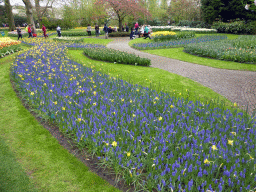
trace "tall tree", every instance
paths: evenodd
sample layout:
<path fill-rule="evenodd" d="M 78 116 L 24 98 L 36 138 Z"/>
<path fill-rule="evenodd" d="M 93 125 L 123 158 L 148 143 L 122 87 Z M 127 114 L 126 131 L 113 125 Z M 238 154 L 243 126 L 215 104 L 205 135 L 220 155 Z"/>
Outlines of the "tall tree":
<path fill-rule="evenodd" d="M 30 0 L 22 0 L 25 5 L 26 9 L 27 20 L 28 24 L 33 24 L 35 26 L 34 20 L 33 17 L 33 8 L 31 3 Z"/>
<path fill-rule="evenodd" d="M 35 7 L 38 20 L 41 25 L 42 17 L 44 17 L 46 12 L 48 8 L 52 8 L 52 6 L 54 2 L 54 0 L 47 0 L 46 6 L 42 7 L 40 6 L 40 2 L 44 1 L 42 0 L 35 0 Z"/>
<path fill-rule="evenodd" d="M 141 0 L 104 0 L 106 1 L 101 0 L 97 0 L 95 4 L 95 7 L 98 8 L 104 7 L 107 13 L 105 14 L 111 17 L 117 17 L 119 24 L 119 31 L 121 31 L 123 22 L 126 17 L 130 15 L 134 16 L 135 19 L 139 19 L 137 18 L 141 17 L 141 14 L 151 16 L 147 10 L 142 6 L 144 2 Z"/>
<path fill-rule="evenodd" d="M 161 0 L 161 8 L 165 10 L 167 10 L 168 7 L 167 0 Z"/>
<path fill-rule="evenodd" d="M 5 7 L 7 14 L 8 22 L 9 26 L 9 30 L 11 31 L 15 30 L 14 17 L 13 18 L 12 8 L 9 0 L 5 0 Z"/>

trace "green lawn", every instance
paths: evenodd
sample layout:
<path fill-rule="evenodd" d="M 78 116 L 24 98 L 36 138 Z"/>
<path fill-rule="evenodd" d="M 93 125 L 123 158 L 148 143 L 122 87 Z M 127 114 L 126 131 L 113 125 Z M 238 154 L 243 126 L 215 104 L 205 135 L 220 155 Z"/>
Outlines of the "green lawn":
<path fill-rule="evenodd" d="M 79 160 L 71 154 L 65 148 L 61 146 L 55 138 L 51 135 L 49 131 L 44 128 L 24 107 L 11 86 L 9 73 L 11 64 L 14 61 L 16 53 L 14 55 L 8 56 L 0 60 L 0 118 L 0 159 L 1 163 L 0 168 L 0 191 L 32 191 L 36 189 L 40 191 L 49 191 L 53 192 L 68 191 L 84 191 L 88 192 L 119 191 L 98 176 L 94 173 L 90 172 L 88 168 Z"/>
<path fill-rule="evenodd" d="M 195 101 L 199 100 L 205 102 L 211 100 L 218 101 L 216 100 L 222 101 L 226 103 L 226 105 L 232 106 L 233 104 L 229 100 L 210 89 L 200 84 L 185 77 L 175 74 L 166 71 L 161 69 L 148 67 L 135 66 L 119 64 L 109 63 L 104 62 L 100 61 L 95 61 L 88 58 L 84 55 L 82 50 L 68 50 L 68 56 L 75 61 L 82 64 L 87 67 L 90 67 L 109 75 L 114 77 L 118 77 L 131 83 L 141 85 L 146 87 L 150 87 L 158 91 L 163 91 L 168 93 L 177 97 L 186 97 L 187 94 L 186 89 L 188 90 L 189 94 L 189 100 Z M 232 108 L 227 106 L 228 110 Z"/>
<path fill-rule="evenodd" d="M 142 50 L 145 52 L 156 55 L 167 57 L 172 59 L 176 59 L 182 61 L 208 66 L 216 68 L 225 69 L 235 70 L 256 71 L 256 65 L 254 64 L 247 64 L 229 61 L 225 61 L 208 58 L 204 57 L 200 57 L 183 52 L 183 47 L 179 48 L 160 49 L 152 50 Z M 146 43 L 153 42 L 153 40 L 138 38 L 136 39 L 129 42 L 130 47 L 132 44 L 145 42 Z M 227 35 L 228 39 L 235 39 L 240 35 L 228 34 L 224 34 Z M 201 36 L 207 34 L 196 34 L 196 37 Z M 220 34 L 215 34 L 218 35 Z"/>

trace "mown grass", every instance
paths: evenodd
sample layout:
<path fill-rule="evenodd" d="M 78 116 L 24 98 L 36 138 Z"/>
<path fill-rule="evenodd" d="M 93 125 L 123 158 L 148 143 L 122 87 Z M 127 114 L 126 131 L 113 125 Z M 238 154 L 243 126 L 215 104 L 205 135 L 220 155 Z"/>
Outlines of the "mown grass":
<path fill-rule="evenodd" d="M 133 66 L 120 64 L 108 63 L 99 61 L 95 61 L 88 58 L 84 55 L 82 50 L 68 50 L 68 56 L 75 61 L 82 64 L 87 67 L 90 67 L 109 75 L 115 77 L 125 80 L 133 84 L 141 85 L 146 87 L 150 87 L 158 91 L 163 91 L 177 97 L 182 97 L 186 94 L 186 89 L 188 90 L 190 95 L 188 99 L 192 101 L 199 101 L 206 102 L 212 100 L 220 104 L 220 102 L 226 103 L 226 109 L 233 109 L 233 104 L 229 100 L 210 89 L 200 84 L 185 77 L 175 74 L 166 71 L 161 69 L 148 67 Z"/>
<path fill-rule="evenodd" d="M 96 191 L 100 192 L 105 191 L 119 191 L 98 176 L 94 173 L 90 172 L 88 168 L 79 160 L 71 154 L 63 147 L 58 142 L 30 113 L 24 107 L 14 91 L 11 85 L 9 73 L 11 64 L 14 61 L 16 53 L 0 60 L 0 101 L 0 138 L 1 136 L 0 155 L 1 164 L 0 169 L 2 173 L 0 179 L 0 191 L 32 191 L 37 189 L 40 191 L 84 191 L 92 192 Z M 25 174 L 26 173 L 30 175 L 29 179 Z M 26 181 L 21 185 L 22 181 Z"/>
<path fill-rule="evenodd" d="M 217 68 L 223 69 L 238 70 L 252 71 L 256 71 L 256 65 L 254 64 L 247 64 L 235 62 L 228 61 L 224 61 L 212 59 L 211 58 L 201 57 L 193 55 L 183 52 L 183 47 L 179 48 L 160 49 L 152 50 L 145 50 L 144 52 L 169 58 L 188 62 L 207 66 Z M 130 47 L 132 44 L 145 42 L 146 43 L 152 42 L 152 40 L 147 39 L 138 38 L 136 39 L 129 42 Z M 228 38 L 229 39 L 235 39 L 240 35 L 229 34 L 225 34 Z M 202 36 L 207 34 L 196 34 L 196 37 Z"/>

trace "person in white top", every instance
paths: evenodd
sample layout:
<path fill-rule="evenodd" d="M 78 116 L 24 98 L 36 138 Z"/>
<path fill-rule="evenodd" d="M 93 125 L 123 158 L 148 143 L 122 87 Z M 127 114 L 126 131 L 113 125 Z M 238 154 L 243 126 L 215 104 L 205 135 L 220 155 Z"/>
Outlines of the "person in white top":
<path fill-rule="evenodd" d="M 57 30 L 58 36 L 61 37 L 61 28 L 58 26 L 56 30 Z"/>
<path fill-rule="evenodd" d="M 140 39 L 140 36 L 144 34 L 144 26 L 145 25 L 141 26 L 138 34 L 138 35 Z"/>

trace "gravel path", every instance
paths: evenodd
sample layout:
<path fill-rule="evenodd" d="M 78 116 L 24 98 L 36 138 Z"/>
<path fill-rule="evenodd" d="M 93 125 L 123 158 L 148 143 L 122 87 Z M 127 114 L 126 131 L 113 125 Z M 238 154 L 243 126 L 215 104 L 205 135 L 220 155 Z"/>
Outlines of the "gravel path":
<path fill-rule="evenodd" d="M 128 45 L 129 37 L 123 37 L 121 38 L 114 38 L 114 41 L 109 43 L 107 47 L 136 54 L 142 57 L 151 59 L 152 67 L 159 68 L 182 76 L 187 77 L 205 86 L 210 88 L 214 91 L 222 95 L 234 103 L 235 102 L 244 110 L 248 104 L 249 113 L 252 114 L 253 110 L 256 110 L 256 72 L 246 71 L 219 69 L 210 67 L 181 61 L 159 56 L 154 55 L 137 50 L 132 48 Z"/>

